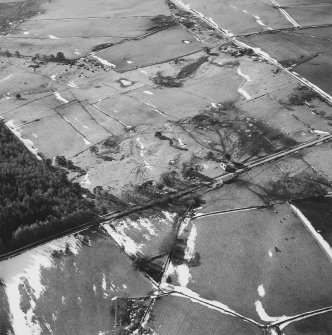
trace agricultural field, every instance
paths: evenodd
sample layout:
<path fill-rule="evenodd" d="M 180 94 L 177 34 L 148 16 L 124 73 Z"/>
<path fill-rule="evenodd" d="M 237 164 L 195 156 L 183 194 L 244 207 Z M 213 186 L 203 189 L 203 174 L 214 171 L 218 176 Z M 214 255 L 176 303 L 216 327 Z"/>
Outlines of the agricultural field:
<path fill-rule="evenodd" d="M 186 285 L 191 291 L 195 292 L 202 298 L 221 302 L 231 309 L 246 317 L 262 323 L 274 321 L 302 313 L 306 311 L 327 307 L 331 305 L 331 291 L 328 283 L 331 273 L 330 260 L 291 210 L 287 204 L 281 204 L 271 208 L 255 209 L 208 215 L 194 219 L 184 235 L 189 235 L 187 244 L 187 248 L 191 249 L 191 255 L 199 256 L 198 264 L 189 265 L 186 282 L 185 277 L 185 271 L 178 272 L 177 267 L 185 266 L 174 262 L 175 272 L 169 274 L 172 285 Z M 317 273 L 322 274 L 317 278 Z M 185 251 L 185 257 L 189 252 Z"/>
<path fill-rule="evenodd" d="M 22 249 L 0 256 L 0 333 L 4 335 L 135 335 L 233 334 L 238 335 L 327 335 L 331 333 L 332 292 L 331 205 L 332 184 L 331 163 L 332 102 L 331 93 L 331 3 L 321 1 L 282 0 L 278 1 L 152 0 L 33 0 L 13 2 L 0 0 L 0 122 L 20 146 L 15 156 L 23 167 L 26 155 L 68 186 L 78 192 L 80 203 L 93 208 L 94 222 L 79 219 L 62 235 L 45 234 L 43 243 L 30 244 L 30 235 L 19 232 L 25 239 Z M 21 186 L 8 167 L 13 155 L 10 145 L 0 165 L 6 178 L 0 189 L 14 180 L 18 190 L 0 202 L 9 214 L 10 202 L 22 203 L 29 210 L 27 197 L 20 193 Z M 43 221 L 38 220 L 30 226 L 42 228 Z M 54 218 L 43 212 L 48 223 Z M 52 195 L 53 190 L 43 189 L 44 194 Z M 69 217 L 72 211 L 62 210 Z"/>
<path fill-rule="evenodd" d="M 245 335 L 243 334 L 257 335 L 261 334 L 260 329 L 254 325 L 231 316 L 219 312 L 196 303 L 192 303 L 189 299 L 185 299 L 176 296 L 172 297 L 167 297 L 155 302 L 151 316 L 151 320 L 149 323 L 149 327 L 159 334 L 164 335 L 180 334 L 187 335 L 192 334 L 199 335 L 203 333 L 209 335 L 215 334 L 216 330 L 223 333 Z"/>
<path fill-rule="evenodd" d="M 114 334 L 121 334 L 121 328 L 128 326 L 134 327 L 148 302 L 148 297 L 153 288 L 146 278 L 133 269 L 130 261 L 113 240 L 109 238 L 105 232 L 90 230 L 78 235 L 66 237 L 46 246 L 42 246 L 16 257 L 14 262 L 10 260 L 2 262 L 0 273 L 1 280 L 5 283 L 11 323 L 7 330 L 11 328 L 15 334 L 21 334 L 53 332 L 57 334 L 78 334 L 97 333 L 101 331 L 107 332 L 111 329 Z M 137 315 L 135 320 L 131 312 L 134 304 Z M 3 327 L 5 319 L 2 314 L 1 322 Z"/>

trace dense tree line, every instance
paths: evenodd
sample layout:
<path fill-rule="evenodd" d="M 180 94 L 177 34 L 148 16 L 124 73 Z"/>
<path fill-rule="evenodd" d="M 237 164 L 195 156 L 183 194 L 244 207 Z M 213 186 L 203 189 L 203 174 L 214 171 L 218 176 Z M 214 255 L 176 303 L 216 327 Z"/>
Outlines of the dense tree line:
<path fill-rule="evenodd" d="M 78 183 L 69 183 L 66 174 L 62 169 L 52 167 L 44 162 L 38 161 L 34 155 L 28 151 L 24 145 L 20 142 L 0 120 L 0 253 L 9 250 L 22 246 L 64 230 L 91 220 L 97 216 L 95 205 L 87 200 L 82 195 L 82 189 Z"/>

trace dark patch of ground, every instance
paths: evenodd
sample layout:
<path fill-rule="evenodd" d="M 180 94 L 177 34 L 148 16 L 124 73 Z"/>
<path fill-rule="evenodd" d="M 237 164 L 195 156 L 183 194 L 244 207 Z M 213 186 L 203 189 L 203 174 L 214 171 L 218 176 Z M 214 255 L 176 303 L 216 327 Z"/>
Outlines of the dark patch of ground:
<path fill-rule="evenodd" d="M 199 59 L 184 66 L 175 77 L 173 76 L 165 76 L 159 71 L 156 76 L 153 80 L 155 84 L 159 86 L 170 87 L 180 87 L 183 85 L 183 81 L 193 74 L 198 70 L 201 65 L 208 61 L 208 57 L 204 56 L 205 57 L 200 57 Z"/>
<path fill-rule="evenodd" d="M 5 290 L 5 283 L 4 285 L 0 279 L 0 329 L 0 334 L 6 335 L 13 334 L 13 330 L 10 321 L 10 314 L 8 302 L 7 297 Z"/>
<path fill-rule="evenodd" d="M 150 303 L 150 298 L 138 298 L 134 299 L 132 298 L 120 297 L 115 300 L 112 304 L 111 309 L 111 313 L 114 318 L 114 327 L 119 330 L 119 334 L 123 335 L 127 335 L 131 334 L 140 327 L 140 323 Z"/>
<path fill-rule="evenodd" d="M 256 53 L 250 48 L 243 48 L 236 45 L 232 42 L 229 42 L 229 43 L 222 45 L 219 49 L 220 52 L 226 53 L 234 57 L 248 56 L 252 56 Z"/>
<path fill-rule="evenodd" d="M 97 45 L 92 48 L 92 51 L 95 52 L 100 51 L 109 47 L 113 46 L 115 44 L 113 43 L 104 43 Z"/>
<path fill-rule="evenodd" d="M 288 102 L 287 100 L 288 105 L 292 106 L 293 105 L 303 105 L 310 102 L 314 99 L 318 99 L 322 100 L 322 97 L 317 93 L 309 88 L 305 86 L 302 86 L 297 89 L 288 97 Z"/>
<path fill-rule="evenodd" d="M 172 16 L 158 15 L 152 18 L 151 19 L 151 20 L 154 25 L 154 26 L 149 29 L 150 30 L 160 27 L 173 25 L 176 24 Z"/>
<path fill-rule="evenodd" d="M 327 335 L 332 333 L 332 313 L 328 312 L 310 317 L 302 320 L 297 321 L 284 328 L 282 332 L 280 330 L 280 334 L 290 335 L 294 334 L 301 335 L 315 335 L 313 334 L 322 335 Z"/>
<path fill-rule="evenodd" d="M 101 214 L 106 214 L 110 212 L 110 208 L 113 211 L 119 211 L 124 210 L 130 205 L 116 196 L 105 190 L 104 190 L 102 186 L 96 186 L 93 191 L 95 204 Z"/>
<path fill-rule="evenodd" d="M 210 158 L 217 161 L 230 160 L 243 163 L 252 158 L 266 155 L 277 151 L 276 147 L 287 147 L 295 145 L 296 141 L 285 134 L 260 121 L 245 116 L 237 106 L 236 108 L 234 100 L 220 104 L 215 108 L 210 108 L 191 118 L 185 119 L 177 122 L 180 127 L 199 144 L 212 152 Z"/>
<path fill-rule="evenodd" d="M 133 260 L 133 266 L 135 270 L 148 274 L 151 278 L 158 282 L 162 279 L 164 262 L 159 262 L 159 260 L 165 255 L 161 255 L 159 259 L 159 256 L 158 258 L 154 257 L 153 259 L 146 256 L 140 256 Z"/>
<path fill-rule="evenodd" d="M 183 67 L 177 75 L 177 79 L 185 79 L 196 72 L 202 64 L 208 62 L 208 57 L 204 56 L 202 57 L 201 57 L 194 62 L 190 63 Z"/>
<path fill-rule="evenodd" d="M 158 132 L 155 133 L 155 136 L 161 140 L 164 140 L 169 141 L 170 146 L 171 146 L 179 150 L 188 151 L 188 149 L 179 145 L 178 140 L 175 138 L 171 138 L 162 134 L 159 130 Z"/>
<path fill-rule="evenodd" d="M 332 247 L 332 197 L 320 197 L 318 198 L 306 199 L 293 201 L 292 203 L 301 210 L 301 211 L 312 224 L 315 228 L 324 238 Z"/>
<path fill-rule="evenodd" d="M 157 76 L 153 78 L 153 81 L 156 85 L 166 87 L 180 87 L 183 85 L 182 80 L 177 79 L 176 77 L 170 76 L 165 76 L 161 73 L 163 72 L 158 71 L 156 75 Z"/>
<path fill-rule="evenodd" d="M 329 182 L 308 166 L 308 168 L 294 173 L 294 171 L 288 171 L 287 168 L 277 161 L 252 171 L 255 176 L 251 177 L 253 179 L 242 178 L 235 181 L 240 186 L 246 187 L 260 198 L 265 204 L 270 204 L 271 200 L 276 201 L 288 201 L 298 199 L 315 198 L 325 196 L 330 189 Z"/>

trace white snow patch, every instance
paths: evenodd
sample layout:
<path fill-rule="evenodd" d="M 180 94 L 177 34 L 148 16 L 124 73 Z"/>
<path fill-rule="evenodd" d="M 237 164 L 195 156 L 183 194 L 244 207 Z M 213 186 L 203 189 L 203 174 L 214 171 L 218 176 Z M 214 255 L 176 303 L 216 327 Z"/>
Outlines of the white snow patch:
<path fill-rule="evenodd" d="M 91 185 L 91 182 L 89 178 L 89 173 L 88 173 L 84 176 L 84 180 L 80 183 L 82 187 L 83 186 Z"/>
<path fill-rule="evenodd" d="M 103 275 L 102 282 L 102 287 L 105 292 L 107 289 L 106 277 L 104 273 Z"/>
<path fill-rule="evenodd" d="M 55 74 L 50 77 L 53 81 L 56 81 L 56 75 Z"/>
<path fill-rule="evenodd" d="M 125 229 L 131 230 L 133 228 L 137 230 L 141 231 L 141 227 L 137 221 L 132 220 L 128 218 L 126 219 L 122 222 L 122 226 L 124 230 Z"/>
<path fill-rule="evenodd" d="M 322 135 L 328 135 L 326 136 L 330 135 L 330 133 L 325 131 L 317 130 L 314 129 L 313 131 L 315 134 Z"/>
<path fill-rule="evenodd" d="M 195 250 L 195 243 L 197 235 L 197 230 L 195 225 L 193 225 L 188 238 L 186 247 L 185 252 L 184 258 L 188 261 L 193 258 Z"/>
<path fill-rule="evenodd" d="M 257 23 L 262 26 L 266 26 L 262 21 L 260 17 L 255 15 L 254 14 L 254 18 L 255 18 Z"/>
<path fill-rule="evenodd" d="M 139 143 L 141 151 L 140 152 L 141 157 L 144 157 L 144 150 L 145 148 L 143 144 L 140 139 L 141 138 L 137 138 L 136 141 Z"/>
<path fill-rule="evenodd" d="M 284 320 L 288 318 L 287 316 L 276 317 L 272 317 L 267 314 L 263 306 L 261 300 L 260 302 L 259 300 L 255 302 L 256 311 L 262 321 L 271 322 L 279 322 Z"/>
<path fill-rule="evenodd" d="M 117 227 L 117 230 L 113 229 L 109 224 L 106 223 L 102 225 L 103 227 L 108 233 L 119 245 L 123 247 L 126 253 L 130 255 L 137 255 L 139 251 L 140 252 L 142 247 L 141 246 L 137 244 L 123 232 L 123 228 L 121 227 Z"/>
<path fill-rule="evenodd" d="M 182 148 L 186 146 L 186 143 L 185 145 L 180 137 L 178 140 L 180 147 L 182 147 Z"/>
<path fill-rule="evenodd" d="M 176 217 L 176 213 L 171 213 L 166 211 L 162 211 L 162 212 L 166 218 L 168 220 L 172 222 L 173 222 L 174 218 Z"/>
<path fill-rule="evenodd" d="M 79 87 L 72 81 L 68 83 L 67 82 L 67 86 L 74 88 L 75 88 Z"/>
<path fill-rule="evenodd" d="M 262 283 L 261 285 L 259 285 L 257 290 L 260 297 L 264 297 L 266 293 L 264 287 Z"/>
<path fill-rule="evenodd" d="M 249 75 L 244 74 L 241 70 L 239 66 L 237 69 L 237 74 L 242 77 L 248 82 L 251 82 L 252 81 L 250 77 L 249 76 Z"/>
<path fill-rule="evenodd" d="M 154 95 L 152 92 L 148 91 L 144 91 L 145 94 L 150 95 Z"/>
<path fill-rule="evenodd" d="M 39 136 L 34 133 L 31 135 L 36 138 L 39 138 L 37 137 Z"/>
<path fill-rule="evenodd" d="M 96 59 L 102 64 L 106 66 L 108 66 L 112 68 L 116 68 L 116 65 L 111 63 L 104 59 L 97 56 L 93 54 L 91 55 Z"/>
<path fill-rule="evenodd" d="M 128 64 L 132 64 L 132 61 L 128 60 L 127 61 Z"/>
<path fill-rule="evenodd" d="M 10 93 L 7 93 L 7 94 L 3 96 L 0 100 L 1 101 L 3 101 L 11 99 Z"/>
<path fill-rule="evenodd" d="M 20 302 L 21 298 L 19 289 L 19 285 L 21 282 L 19 278 L 15 278 L 10 282 L 6 284 L 6 291 L 8 299 L 9 307 L 10 311 L 12 315 L 12 327 L 15 335 L 19 335 L 34 334 L 38 335 L 41 334 L 41 329 L 39 325 L 31 321 L 31 316 L 29 319 L 28 315 L 23 312 L 20 307 Z"/>
<path fill-rule="evenodd" d="M 54 92 L 55 97 L 60 101 L 64 103 L 68 103 L 69 101 L 61 96 L 60 93 L 56 92 Z"/>
<path fill-rule="evenodd" d="M 248 11 L 247 10 L 243 10 L 244 13 L 248 13 Z"/>
<path fill-rule="evenodd" d="M 182 287 L 186 287 L 188 284 L 191 277 L 190 270 L 187 264 L 182 264 L 175 267 L 175 271 L 177 275 L 177 278 L 179 283 Z"/>
<path fill-rule="evenodd" d="M 151 236 L 147 234 L 143 234 L 143 236 L 147 241 L 151 240 Z"/>
<path fill-rule="evenodd" d="M 29 334 L 38 335 L 42 333 L 38 323 L 32 322 L 33 315 L 33 311 L 31 308 L 27 314 L 24 314 L 20 307 L 21 294 L 20 296 L 19 286 L 22 282 L 22 278 L 26 278 L 32 289 L 35 299 L 39 299 L 45 288 L 41 283 L 41 268 L 49 268 L 52 264 L 52 257 L 51 255 L 54 250 L 65 250 L 67 246 L 75 253 L 80 247 L 79 241 L 73 236 L 69 236 L 51 242 L 47 244 L 25 252 L 11 259 L 5 260 L 1 262 L 0 272 L 0 276 L 4 283 L 9 305 L 9 309 L 12 316 L 12 325 L 15 335 L 25 335 Z M 34 301 L 31 299 L 32 309 L 34 306 Z"/>
<path fill-rule="evenodd" d="M 9 79 L 14 75 L 12 74 L 9 75 L 4 78 L 0 80 L 0 82 L 3 82 Z"/>
<path fill-rule="evenodd" d="M 250 101 L 251 97 L 248 93 L 249 92 L 246 92 L 241 86 L 239 89 L 238 87 L 238 92 L 244 96 L 248 101 L 249 99 Z"/>
<path fill-rule="evenodd" d="M 61 39 L 53 35 L 49 35 L 47 36 L 51 39 Z"/>
<path fill-rule="evenodd" d="M 83 138 L 85 144 L 87 145 L 91 145 L 91 142 L 85 138 Z"/>
<path fill-rule="evenodd" d="M 190 41 L 186 40 L 184 40 L 183 43 L 188 44 L 190 44 Z"/>
<path fill-rule="evenodd" d="M 272 258 L 273 254 L 272 251 L 269 250 L 268 253 L 270 258 Z"/>
<path fill-rule="evenodd" d="M 224 29 L 224 33 L 225 32 L 227 36 L 232 37 L 235 35 L 228 30 Z"/>
<path fill-rule="evenodd" d="M 150 235 L 155 236 L 157 235 L 156 230 L 155 230 L 152 222 L 148 219 L 146 219 L 140 218 L 139 220 L 139 224 L 148 231 Z"/>
<path fill-rule="evenodd" d="M 136 141 L 139 143 L 141 151 L 140 149 L 140 156 L 142 157 L 146 168 L 150 170 L 153 170 L 153 167 L 145 160 L 144 155 L 144 150 L 145 148 L 143 144 L 140 139 L 141 138 L 137 138 Z"/>
<path fill-rule="evenodd" d="M 179 229 L 178 236 L 181 236 L 183 233 L 185 229 L 186 229 L 190 222 L 190 218 L 185 218 L 181 224 Z"/>
<path fill-rule="evenodd" d="M 29 33 L 29 31 L 24 31 L 24 35 L 28 35 Z"/>
<path fill-rule="evenodd" d="M 161 282 L 162 285 L 168 285 L 166 281 L 168 277 L 174 274 L 175 272 L 175 268 L 173 264 L 171 263 L 173 262 L 169 262 L 169 263 L 165 271 L 164 272 Z"/>
<path fill-rule="evenodd" d="M 131 86 L 133 83 L 131 81 L 123 79 L 120 80 L 120 81 L 123 86 Z"/>
<path fill-rule="evenodd" d="M 217 104 L 216 103 L 212 103 L 211 101 L 211 105 L 213 108 L 217 108 Z"/>
<path fill-rule="evenodd" d="M 6 122 L 7 127 L 14 133 L 14 135 L 18 137 L 21 142 L 26 146 L 29 151 L 35 155 L 38 160 L 42 160 L 42 159 L 38 154 L 38 149 L 36 148 L 35 147 L 33 143 L 30 139 L 23 138 L 21 133 L 21 129 L 20 127 L 16 127 L 14 123 L 16 121 L 12 120 L 8 120 L 10 121 Z"/>

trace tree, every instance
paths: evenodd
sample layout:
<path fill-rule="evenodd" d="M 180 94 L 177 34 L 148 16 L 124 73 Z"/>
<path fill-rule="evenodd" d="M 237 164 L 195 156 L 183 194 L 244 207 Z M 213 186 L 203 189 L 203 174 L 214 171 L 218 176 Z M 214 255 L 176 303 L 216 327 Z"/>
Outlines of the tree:
<path fill-rule="evenodd" d="M 59 61 L 65 61 L 66 59 L 63 52 L 57 52 L 56 59 Z"/>

